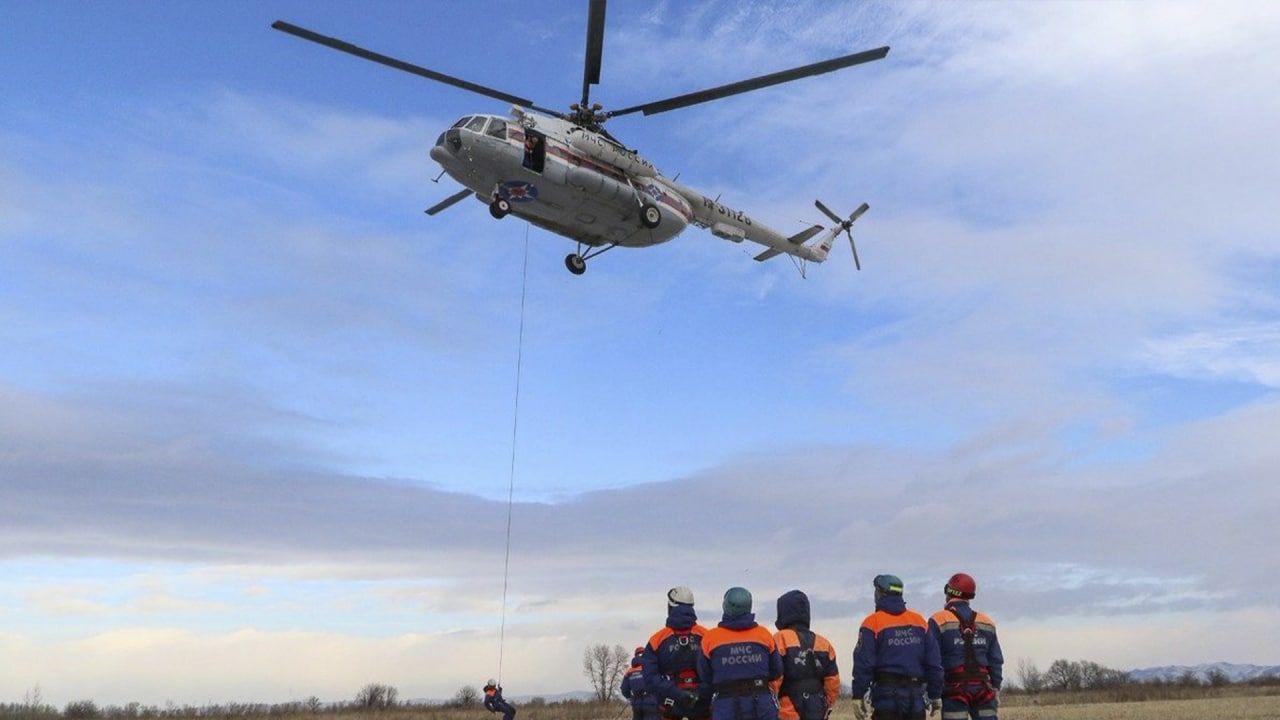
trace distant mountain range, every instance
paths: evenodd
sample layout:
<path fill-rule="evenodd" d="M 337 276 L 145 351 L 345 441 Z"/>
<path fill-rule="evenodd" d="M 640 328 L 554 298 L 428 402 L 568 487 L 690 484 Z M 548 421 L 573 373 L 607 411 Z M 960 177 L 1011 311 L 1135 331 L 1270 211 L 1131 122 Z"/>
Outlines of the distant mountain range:
<path fill-rule="evenodd" d="M 1130 671 L 1130 678 L 1137 681 L 1163 680 L 1168 681 L 1177 680 L 1190 670 L 1199 680 L 1205 681 L 1213 670 L 1219 670 L 1233 682 L 1245 682 L 1259 678 L 1280 678 L 1280 665 L 1272 666 L 1263 666 L 1248 664 L 1237 664 L 1221 662 L 1190 666 L 1176 665 L 1145 668 Z"/>

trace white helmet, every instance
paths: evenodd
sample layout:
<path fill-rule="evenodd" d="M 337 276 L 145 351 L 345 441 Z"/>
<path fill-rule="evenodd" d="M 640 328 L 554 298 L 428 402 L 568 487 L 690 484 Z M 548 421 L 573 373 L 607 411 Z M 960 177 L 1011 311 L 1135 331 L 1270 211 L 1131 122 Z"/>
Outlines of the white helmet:
<path fill-rule="evenodd" d="M 694 596 L 692 592 L 688 587 L 683 586 L 679 586 L 670 589 L 667 594 L 668 604 L 669 607 L 674 607 L 678 604 L 694 605 Z"/>
<path fill-rule="evenodd" d="M 495 679 L 491 678 L 486 682 L 486 687 L 492 687 L 496 688 L 497 687 L 497 683 Z"/>

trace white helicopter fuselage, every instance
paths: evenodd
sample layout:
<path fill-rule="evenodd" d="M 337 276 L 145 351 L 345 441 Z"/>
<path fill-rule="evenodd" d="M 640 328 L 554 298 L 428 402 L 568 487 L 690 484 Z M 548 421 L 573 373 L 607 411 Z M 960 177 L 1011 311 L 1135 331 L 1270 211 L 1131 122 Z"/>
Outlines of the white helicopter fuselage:
<path fill-rule="evenodd" d="M 738 243 L 747 238 L 808 260 L 822 262 L 830 245 L 808 247 L 715 200 L 663 176 L 651 162 L 601 135 L 559 118 L 535 114 L 514 106 L 510 117 L 482 114 L 466 116 L 441 135 L 429 155 L 453 178 L 487 204 L 500 197 L 509 203 L 511 213 L 536 225 L 587 246 L 645 247 L 663 243 L 679 235 L 691 224 L 711 230 L 712 234 Z M 640 220 L 644 205 L 656 206 L 662 215 L 656 225 L 647 228 Z"/>

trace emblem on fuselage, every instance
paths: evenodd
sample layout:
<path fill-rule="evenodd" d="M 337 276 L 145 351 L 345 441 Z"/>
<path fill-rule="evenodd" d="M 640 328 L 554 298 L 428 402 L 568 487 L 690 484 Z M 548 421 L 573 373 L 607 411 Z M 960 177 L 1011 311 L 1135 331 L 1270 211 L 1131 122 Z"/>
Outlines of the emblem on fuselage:
<path fill-rule="evenodd" d="M 527 182 L 521 181 L 506 181 L 500 187 L 500 195 L 511 202 L 531 202 L 536 200 L 538 196 L 538 191 L 537 187 Z"/>

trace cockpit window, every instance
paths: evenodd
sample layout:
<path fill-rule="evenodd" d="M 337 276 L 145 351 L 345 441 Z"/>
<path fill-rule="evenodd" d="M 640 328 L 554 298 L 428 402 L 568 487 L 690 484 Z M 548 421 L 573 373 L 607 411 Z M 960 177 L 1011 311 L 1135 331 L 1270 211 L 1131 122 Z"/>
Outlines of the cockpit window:
<path fill-rule="evenodd" d="M 470 115 L 462 118 L 452 125 L 452 128 L 458 128 L 463 126 L 472 119 Z"/>
<path fill-rule="evenodd" d="M 480 116 L 475 117 L 467 124 L 466 129 L 479 133 L 479 132 L 483 132 L 487 118 Z"/>
<path fill-rule="evenodd" d="M 497 119 L 493 119 L 489 125 L 487 131 L 488 135 L 504 140 L 506 139 L 506 124 L 503 120 Z"/>

